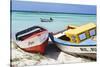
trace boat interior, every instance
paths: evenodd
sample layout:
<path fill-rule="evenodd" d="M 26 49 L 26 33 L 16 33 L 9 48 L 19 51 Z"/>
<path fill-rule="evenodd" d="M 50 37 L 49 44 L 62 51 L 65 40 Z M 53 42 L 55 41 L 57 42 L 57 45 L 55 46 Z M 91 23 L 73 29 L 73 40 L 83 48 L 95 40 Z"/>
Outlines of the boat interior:
<path fill-rule="evenodd" d="M 38 26 L 34 26 L 34 27 L 29 28 L 25 30 L 21 31 L 16 34 L 16 40 L 21 40 L 22 41 L 26 39 L 31 36 L 41 32 L 45 31 L 47 30 L 43 28 Z"/>
<path fill-rule="evenodd" d="M 65 41 L 70 41 L 70 38 L 69 37 L 65 37 L 67 36 L 65 35 L 62 36 L 58 38 Z"/>

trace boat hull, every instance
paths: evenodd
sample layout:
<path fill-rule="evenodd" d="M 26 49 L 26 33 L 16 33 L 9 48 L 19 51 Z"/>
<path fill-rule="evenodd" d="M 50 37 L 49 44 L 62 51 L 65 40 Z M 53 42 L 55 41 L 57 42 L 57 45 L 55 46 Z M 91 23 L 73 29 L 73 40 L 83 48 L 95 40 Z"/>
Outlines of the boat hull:
<path fill-rule="evenodd" d="M 96 59 L 96 46 L 81 46 L 83 47 L 79 46 L 74 47 L 76 46 L 67 46 L 59 44 L 56 44 L 57 47 L 61 50 L 69 54 L 76 56 L 85 57 L 89 58 Z"/>
<path fill-rule="evenodd" d="M 58 44 L 56 44 L 61 50 L 70 52 L 77 53 L 96 53 L 96 46 L 69 46 Z"/>
<path fill-rule="evenodd" d="M 38 52 L 42 54 L 46 53 L 45 52 L 46 47 L 48 44 L 48 38 L 45 42 L 36 46 L 31 47 L 27 48 L 20 48 L 23 50 L 27 52 L 34 53 L 38 53 Z"/>
<path fill-rule="evenodd" d="M 23 41 L 17 41 L 18 46 L 23 50 L 27 52 L 34 53 L 39 53 L 44 54 L 45 52 L 46 47 L 48 44 L 48 32 L 44 32 L 36 36 L 32 36 L 29 38 Z"/>

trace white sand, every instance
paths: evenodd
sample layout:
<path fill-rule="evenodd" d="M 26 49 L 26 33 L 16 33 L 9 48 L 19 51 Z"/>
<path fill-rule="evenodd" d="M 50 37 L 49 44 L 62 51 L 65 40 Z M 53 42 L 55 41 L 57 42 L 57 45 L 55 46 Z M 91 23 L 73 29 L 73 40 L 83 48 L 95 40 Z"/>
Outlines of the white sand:
<path fill-rule="evenodd" d="M 74 63 L 79 62 L 77 63 L 84 62 L 89 62 L 90 60 L 85 59 L 81 58 L 78 58 L 67 54 L 63 52 L 60 52 L 60 53 L 57 59 L 56 60 L 52 58 L 48 57 L 50 58 L 44 56 L 40 54 L 34 54 L 36 53 L 33 54 L 25 52 L 16 46 L 16 43 L 12 42 L 11 46 L 12 44 L 12 59 L 11 57 L 12 63 L 11 61 L 12 65 L 12 66 L 19 67 L 28 66 L 32 65 L 30 66 L 35 65 L 42 65 L 46 64 L 46 65 L 50 64 L 54 64 L 67 63 Z"/>

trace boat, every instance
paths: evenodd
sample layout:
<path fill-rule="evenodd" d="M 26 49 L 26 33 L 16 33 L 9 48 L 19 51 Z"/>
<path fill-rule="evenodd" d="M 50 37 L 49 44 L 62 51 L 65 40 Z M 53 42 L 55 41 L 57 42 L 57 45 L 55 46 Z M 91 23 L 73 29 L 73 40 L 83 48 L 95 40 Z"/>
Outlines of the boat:
<path fill-rule="evenodd" d="M 31 53 L 39 53 L 44 54 L 45 52 L 46 47 L 48 44 L 48 31 L 46 29 L 39 26 L 35 26 L 31 27 L 16 33 L 15 38 L 16 36 L 16 42 L 19 47 L 20 48 L 25 51 Z"/>
<path fill-rule="evenodd" d="M 40 18 L 41 22 L 53 22 L 53 19 L 52 18 L 48 19 L 46 19 Z"/>
<path fill-rule="evenodd" d="M 49 32 L 49 36 L 53 42 L 54 43 L 55 43 L 58 48 L 63 51 L 72 55 L 77 56 L 88 57 L 89 58 L 96 59 L 96 25 L 93 23 L 88 23 L 90 24 L 86 24 L 78 27 L 76 26 L 70 26 L 72 25 L 68 26 L 67 26 L 66 30 L 63 30 L 63 31 L 56 34 L 50 33 Z"/>

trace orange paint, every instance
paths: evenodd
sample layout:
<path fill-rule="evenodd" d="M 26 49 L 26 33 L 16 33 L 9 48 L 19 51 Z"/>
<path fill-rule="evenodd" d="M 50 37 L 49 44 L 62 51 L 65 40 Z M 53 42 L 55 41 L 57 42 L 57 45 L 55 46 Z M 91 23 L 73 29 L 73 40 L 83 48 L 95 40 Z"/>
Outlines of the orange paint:
<path fill-rule="evenodd" d="M 34 53 L 39 53 L 44 54 L 45 52 L 46 47 L 48 44 L 48 38 L 44 43 L 40 44 L 40 45 L 27 48 L 20 48 L 27 52 Z"/>

